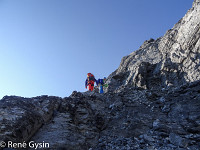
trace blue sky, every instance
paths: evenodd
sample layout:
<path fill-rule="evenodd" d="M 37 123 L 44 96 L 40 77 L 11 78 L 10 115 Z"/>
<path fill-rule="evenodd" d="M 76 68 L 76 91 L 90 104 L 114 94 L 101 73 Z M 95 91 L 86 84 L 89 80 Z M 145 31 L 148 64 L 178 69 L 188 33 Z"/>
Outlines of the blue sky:
<path fill-rule="evenodd" d="M 193 0 L 100 0 L 0 0 L 0 65 L 1 69 L 0 74 L 0 98 L 6 95 L 14 95 L 26 97 L 31 97 L 43 95 L 50 95 L 63 97 L 68 96 L 75 90 L 83 92 L 86 91 L 84 84 L 86 77 L 87 72 L 93 73 L 97 79 L 106 77 L 118 68 L 122 57 L 125 56 L 138 49 L 143 42 L 151 38 L 155 39 L 161 36 L 184 16 L 188 9 L 192 7 Z"/>

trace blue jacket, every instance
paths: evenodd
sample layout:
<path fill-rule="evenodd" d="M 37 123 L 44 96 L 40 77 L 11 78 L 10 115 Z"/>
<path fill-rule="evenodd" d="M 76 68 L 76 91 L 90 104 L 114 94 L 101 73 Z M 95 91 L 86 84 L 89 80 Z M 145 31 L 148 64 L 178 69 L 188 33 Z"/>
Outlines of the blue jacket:
<path fill-rule="evenodd" d="M 97 86 L 99 84 L 104 85 L 104 79 L 98 79 L 97 82 Z"/>

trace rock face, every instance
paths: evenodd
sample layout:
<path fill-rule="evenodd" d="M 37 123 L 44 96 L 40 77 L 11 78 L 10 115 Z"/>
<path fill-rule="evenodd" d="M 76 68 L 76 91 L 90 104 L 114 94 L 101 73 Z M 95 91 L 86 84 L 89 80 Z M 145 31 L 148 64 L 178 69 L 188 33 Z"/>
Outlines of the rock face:
<path fill-rule="evenodd" d="M 70 97 L 63 98 L 49 96 L 45 96 L 30 98 L 25 98 L 13 96 L 6 96 L 0 102 L 0 121 L 1 125 L 0 132 L 0 142 L 3 140 L 8 148 L 17 148 L 13 146 L 8 146 L 8 141 L 19 143 L 25 142 L 27 144 L 34 141 L 34 143 L 49 143 L 48 148 L 41 144 L 38 148 L 77 150 L 140 150 L 144 149 L 149 150 L 200 150 L 200 0 L 195 0 L 192 7 L 187 13 L 172 29 L 168 30 L 164 36 L 156 40 L 152 39 L 145 41 L 142 46 L 138 50 L 123 58 L 118 69 L 111 74 L 107 79 L 108 87 L 103 95 L 96 92 L 86 92 L 82 93 L 74 91 Z M 30 145 L 30 149 L 37 148 Z"/>
<path fill-rule="evenodd" d="M 44 96 L 32 98 L 27 98 L 12 96 L 5 96 L 0 102 L 0 125 L 1 123 L 0 132 L 0 141 L 4 141 L 6 144 L 9 141 L 20 143 L 25 141 L 29 141 L 32 136 L 36 133 L 38 129 L 50 119 L 53 115 L 55 110 L 57 110 L 58 106 L 60 105 L 61 99 L 62 98 L 54 97 Z"/>
<path fill-rule="evenodd" d="M 123 58 L 119 67 L 115 72 L 110 75 L 108 83 L 112 83 L 113 86 L 109 86 L 111 91 L 115 90 L 123 86 L 132 86 L 139 87 L 145 89 L 165 88 L 170 87 L 175 87 L 180 86 L 188 82 L 192 82 L 196 81 L 200 79 L 200 15 L 200 4 L 199 0 L 195 0 L 191 9 L 187 13 L 172 29 L 168 30 L 164 36 L 156 40 L 151 39 L 144 42 L 140 49 Z"/>

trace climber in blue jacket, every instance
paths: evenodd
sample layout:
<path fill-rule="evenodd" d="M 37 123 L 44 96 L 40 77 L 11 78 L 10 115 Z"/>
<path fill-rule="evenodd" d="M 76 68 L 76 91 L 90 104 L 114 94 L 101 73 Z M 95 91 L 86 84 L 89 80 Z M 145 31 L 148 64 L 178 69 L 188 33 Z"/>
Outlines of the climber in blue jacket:
<path fill-rule="evenodd" d="M 103 88 L 103 86 L 106 87 L 109 85 L 105 84 L 106 77 L 103 78 L 105 79 L 99 79 L 97 80 L 97 84 L 99 88 L 99 93 L 104 93 Z"/>

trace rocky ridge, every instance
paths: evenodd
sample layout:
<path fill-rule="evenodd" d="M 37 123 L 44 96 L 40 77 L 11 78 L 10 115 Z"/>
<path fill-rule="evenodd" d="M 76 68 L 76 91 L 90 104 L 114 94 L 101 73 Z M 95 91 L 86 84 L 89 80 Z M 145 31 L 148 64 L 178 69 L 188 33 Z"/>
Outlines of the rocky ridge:
<path fill-rule="evenodd" d="M 151 150 L 200 150 L 200 57 L 200 0 L 195 0 L 191 8 L 187 13 L 172 29 L 168 30 L 164 36 L 156 40 L 152 39 L 145 41 L 142 46 L 138 50 L 123 58 L 118 69 L 107 78 L 107 82 L 109 86 L 104 94 L 100 94 L 96 92 L 85 92 L 83 93 L 74 91 L 70 97 L 62 98 L 51 96 L 43 96 L 31 98 L 27 98 L 12 96 L 5 96 L 0 102 L 0 142 L 3 141 L 6 143 L 0 143 L 2 147 L 10 141 L 17 143 L 26 143 L 33 141 L 36 143 L 49 143 L 49 149 L 86 150 L 138 150 L 142 149 Z M 9 148 L 14 150 L 14 146 Z M 20 145 L 17 147 L 23 149 Z M 33 147 L 28 148 L 33 149 Z"/>
<path fill-rule="evenodd" d="M 118 69 L 109 76 L 108 82 L 114 86 L 110 86 L 111 90 L 119 88 L 123 86 L 129 85 L 146 89 L 160 88 L 175 87 L 180 86 L 188 82 L 192 82 L 196 81 L 200 79 L 200 56 L 199 52 L 200 40 L 200 11 L 199 0 L 195 0 L 191 9 L 187 13 L 172 29 L 168 30 L 164 36 L 156 40 L 152 39 L 144 42 L 140 49 L 123 58 L 120 65 Z"/>

